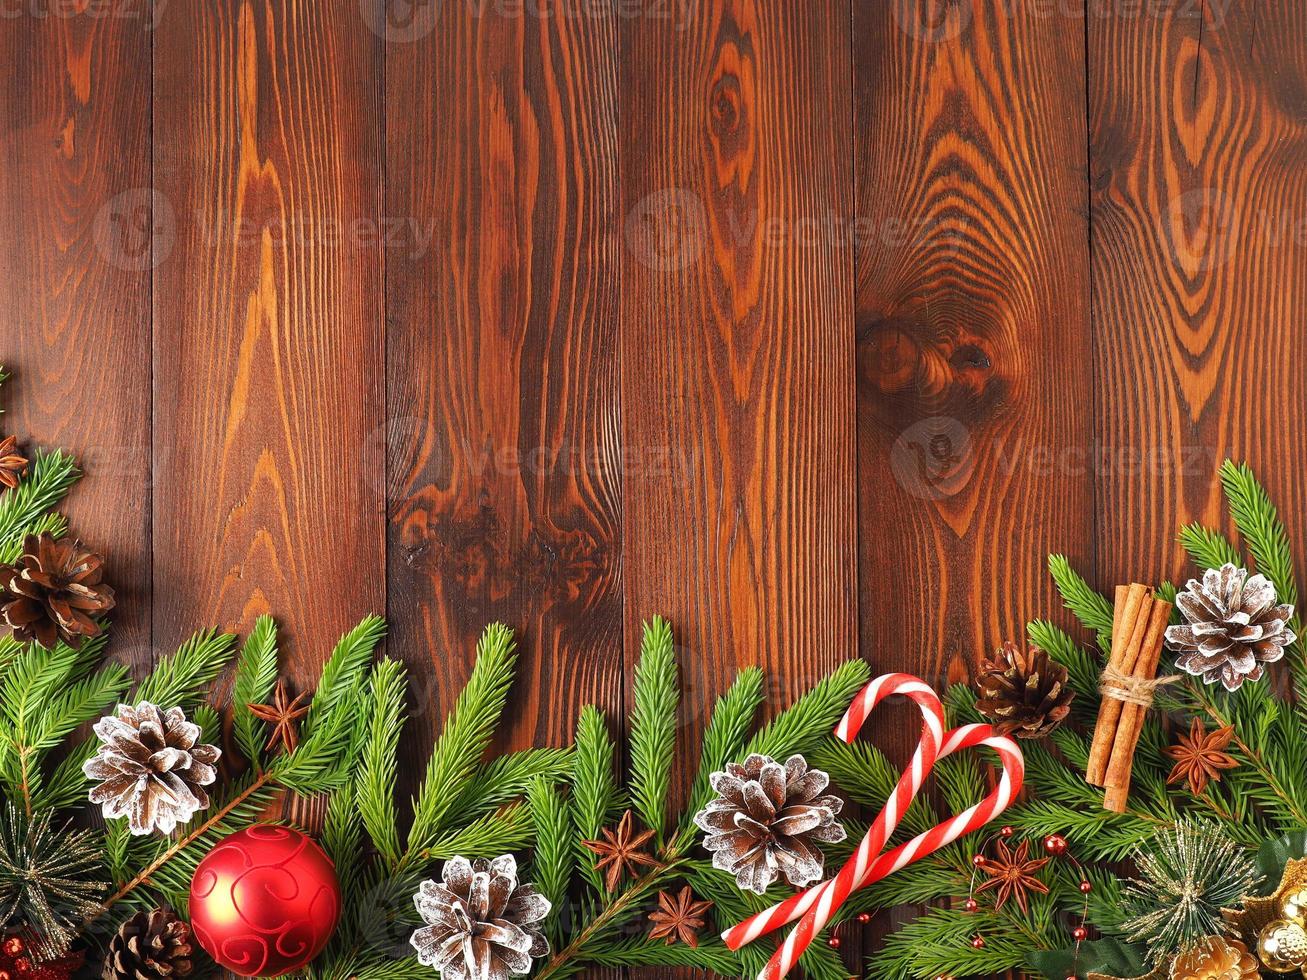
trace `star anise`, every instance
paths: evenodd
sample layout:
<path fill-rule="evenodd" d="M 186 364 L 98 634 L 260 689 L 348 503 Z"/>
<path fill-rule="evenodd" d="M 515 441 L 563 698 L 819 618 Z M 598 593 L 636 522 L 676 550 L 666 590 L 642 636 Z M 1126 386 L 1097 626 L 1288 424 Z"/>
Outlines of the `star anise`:
<path fill-rule="evenodd" d="M 675 896 L 661 890 L 658 897 L 659 909 L 647 916 L 655 925 L 648 936 L 653 941 L 664 937 L 669 946 L 678 940 L 691 947 L 698 947 L 698 931 L 703 928 L 705 923 L 704 915 L 713 903 L 709 901 L 696 901 L 691 887 L 687 885 Z"/>
<path fill-rule="evenodd" d="M 308 696 L 306 692 L 302 692 L 292 700 L 289 696 L 284 679 L 277 679 L 271 704 L 247 704 L 248 708 L 255 717 L 268 723 L 273 726 L 266 747 L 270 752 L 279 742 L 287 753 L 294 751 L 298 744 L 298 732 L 297 723 L 309 710 L 308 705 L 301 704 Z"/>
<path fill-rule="evenodd" d="M 632 827 L 633 813 L 627 810 L 614 830 L 602 829 L 603 841 L 583 841 L 585 847 L 601 858 L 596 865 L 601 870 L 606 869 L 606 887 L 609 892 L 615 891 L 625 871 L 635 877 L 639 866 L 655 868 L 660 866 L 657 860 L 639 850 L 655 835 L 651 829 L 636 836 Z"/>
<path fill-rule="evenodd" d="M 1232 725 L 1207 733 L 1201 719 L 1194 717 L 1188 735 L 1180 734 L 1178 744 L 1165 748 L 1164 753 L 1176 762 L 1167 780 L 1169 785 L 1187 780 L 1192 795 L 1201 795 L 1210 781 L 1219 781 L 1221 771 L 1234 768 L 1238 765 L 1237 760 L 1223 750 L 1230 744 L 1234 733 Z"/>
<path fill-rule="evenodd" d="M 10 436 L 0 441 L 0 484 L 10 489 L 16 488 L 20 478 L 26 473 L 29 461 L 18 450 L 16 436 Z"/>
<path fill-rule="evenodd" d="M 978 869 L 990 877 L 976 888 L 977 892 L 996 889 L 995 910 L 1000 910 L 1009 899 L 1015 900 L 1024 915 L 1028 910 L 1028 898 L 1031 891 L 1047 895 L 1049 887 L 1036 877 L 1035 873 L 1049 863 L 1050 858 L 1029 859 L 1029 841 L 1023 841 L 1014 852 L 1001 839 L 996 846 L 998 854 L 997 859 L 984 858 L 978 865 Z"/>

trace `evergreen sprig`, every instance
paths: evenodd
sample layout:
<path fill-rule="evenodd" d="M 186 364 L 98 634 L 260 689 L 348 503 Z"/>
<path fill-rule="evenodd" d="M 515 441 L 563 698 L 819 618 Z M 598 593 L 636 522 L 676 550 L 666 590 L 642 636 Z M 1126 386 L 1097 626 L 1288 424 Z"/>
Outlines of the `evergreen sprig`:
<path fill-rule="evenodd" d="M 655 616 L 643 629 L 642 650 L 634 675 L 630 744 L 631 766 L 631 800 L 633 808 L 646 826 L 655 830 L 659 845 L 663 841 L 675 739 L 679 693 L 672 632 L 666 620 Z"/>

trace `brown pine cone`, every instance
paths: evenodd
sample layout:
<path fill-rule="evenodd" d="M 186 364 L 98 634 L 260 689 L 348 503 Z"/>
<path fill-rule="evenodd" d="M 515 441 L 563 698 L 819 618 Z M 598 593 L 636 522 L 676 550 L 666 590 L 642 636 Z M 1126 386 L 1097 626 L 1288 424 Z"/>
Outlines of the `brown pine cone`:
<path fill-rule="evenodd" d="M 25 537 L 23 554 L 13 565 L 0 565 L 0 617 L 20 642 L 34 641 L 51 650 L 60 639 L 75 650 L 84 639 L 98 635 L 101 629 L 94 617 L 110 611 L 115 604 L 114 590 L 102 582 L 102 559 L 74 540 L 57 541 L 49 532 Z"/>
<path fill-rule="evenodd" d="M 824 772 L 810 768 L 800 754 L 790 757 L 783 765 L 768 757 L 754 753 L 742 764 L 729 763 L 725 772 L 712 773 L 711 784 L 719 796 L 695 816 L 695 824 L 708 833 L 703 846 L 714 853 L 713 867 L 735 874 L 738 888 L 762 894 L 781 873 L 795 888 L 807 885 L 821 878 L 824 857 L 816 842 L 836 843 L 845 839 L 846 831 L 836 820 L 844 802 L 835 796 L 822 796 L 830 780 Z"/>
<path fill-rule="evenodd" d="M 1014 734 L 1022 739 L 1047 736 L 1068 716 L 1075 692 L 1069 687 L 1067 669 L 1049 658 L 1046 652 L 1033 645 L 1025 653 L 1011 641 L 1004 643 L 992 660 L 984 661 L 976 683 L 979 695 L 977 709 L 992 722 L 996 731 L 1002 735 Z"/>
<path fill-rule="evenodd" d="M 103 980 L 159 980 L 191 976 L 194 971 L 194 946 L 189 926 L 171 911 L 157 909 L 149 912 L 139 912 L 124 922 L 116 936 L 111 940 L 102 975 Z"/>
<path fill-rule="evenodd" d="M 29 464 L 28 458 L 22 455 L 17 446 L 17 437 L 9 436 L 0 441 L 0 485 L 9 489 L 13 489 L 17 487 L 20 480 L 27 472 Z"/>
<path fill-rule="evenodd" d="M 1201 676 L 1208 685 L 1219 680 L 1228 691 L 1237 690 L 1245 680 L 1258 681 L 1263 675 L 1264 665 L 1282 659 L 1285 648 L 1297 639 L 1287 624 L 1294 614 L 1292 605 L 1279 604 L 1275 586 L 1263 575 L 1248 576 L 1248 571 L 1227 563 L 1220 569 L 1206 569 L 1202 581 L 1190 580 L 1176 599 L 1176 604 L 1186 623 L 1167 627 L 1166 640 L 1177 653 L 1176 666 L 1192 675 Z"/>

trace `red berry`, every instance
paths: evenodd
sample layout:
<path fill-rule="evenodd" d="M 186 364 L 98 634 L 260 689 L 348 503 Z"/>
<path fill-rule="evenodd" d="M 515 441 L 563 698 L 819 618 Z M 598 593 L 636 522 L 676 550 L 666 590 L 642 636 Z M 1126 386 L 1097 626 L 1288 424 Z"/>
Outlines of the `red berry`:
<path fill-rule="evenodd" d="M 985 947 L 985 941 L 983 937 L 977 934 L 971 941 L 972 948 L 979 949 Z"/>
<path fill-rule="evenodd" d="M 1087 880 L 1082 880 L 1079 884 L 1080 893 L 1087 894 L 1091 893 L 1093 887 L 1091 882 Z"/>
<path fill-rule="evenodd" d="M 1015 832 L 1015 828 L 1010 825 L 1004 825 L 1000 831 L 1000 835 L 1004 838 L 1011 838 Z"/>
<path fill-rule="evenodd" d="M 25 945 L 21 937 L 16 935 L 5 938 L 3 945 L 3 950 L 5 954 L 11 957 L 16 957 L 22 954 L 25 949 Z"/>
<path fill-rule="evenodd" d="M 827 941 L 828 946 L 833 949 L 838 949 L 841 945 L 841 939 L 837 936 L 830 936 Z"/>
<path fill-rule="evenodd" d="M 978 902 L 973 898 L 967 898 L 964 908 L 968 912 L 975 912 L 978 908 Z"/>
<path fill-rule="evenodd" d="M 855 917 L 860 924 L 866 924 L 870 923 L 872 919 L 872 915 L 867 912 L 861 912 Z"/>
<path fill-rule="evenodd" d="M 32 963 L 26 956 L 15 959 L 14 966 L 19 974 L 28 974 L 32 969 Z"/>
<path fill-rule="evenodd" d="M 1044 838 L 1043 844 L 1046 851 L 1050 854 L 1055 856 L 1059 856 L 1065 853 L 1068 848 L 1068 841 L 1062 836 L 1055 833 Z"/>
<path fill-rule="evenodd" d="M 1088 932 L 1086 928 L 1082 926 L 1079 926 L 1074 929 L 1072 933 L 1073 939 L 1078 942 L 1085 940 L 1087 938 Z"/>
<path fill-rule="evenodd" d="M 978 867 L 984 863 L 986 859 L 983 854 L 977 854 L 973 855 L 972 860 L 973 865 Z"/>

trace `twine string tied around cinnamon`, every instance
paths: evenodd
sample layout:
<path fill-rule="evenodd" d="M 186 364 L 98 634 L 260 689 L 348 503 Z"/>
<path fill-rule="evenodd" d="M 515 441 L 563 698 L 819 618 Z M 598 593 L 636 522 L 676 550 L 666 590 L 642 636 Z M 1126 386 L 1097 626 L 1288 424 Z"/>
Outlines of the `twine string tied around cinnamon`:
<path fill-rule="evenodd" d="M 1152 706 L 1158 688 L 1182 680 L 1182 675 L 1175 674 L 1154 678 L 1139 677 L 1124 673 L 1116 667 L 1108 663 L 1100 676 L 1099 692 L 1106 697 L 1129 704 L 1137 705 L 1146 709 Z"/>

